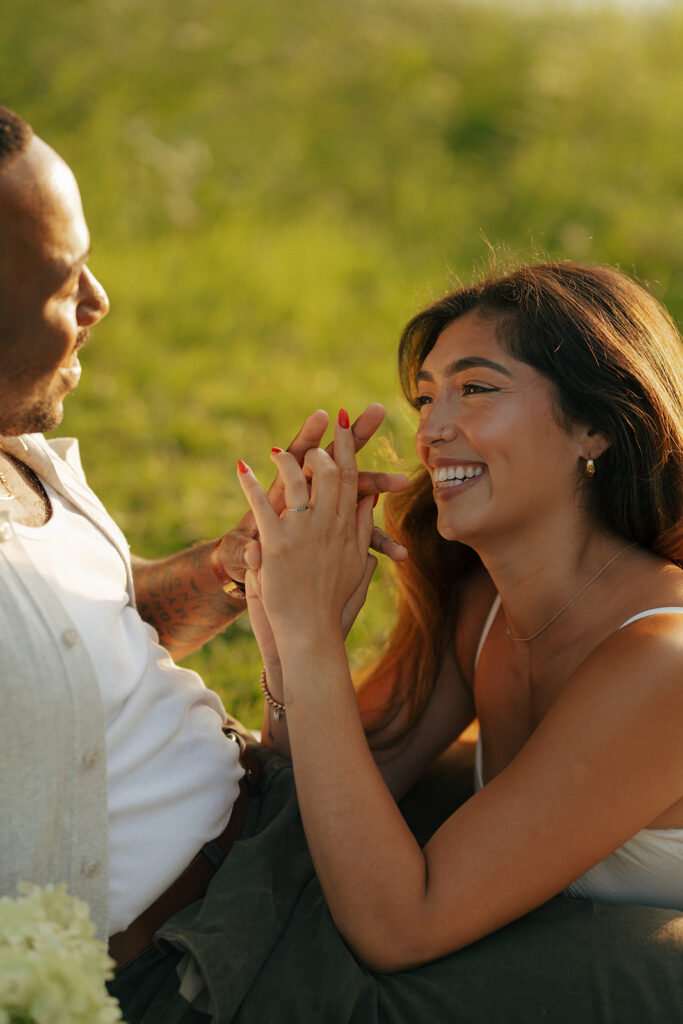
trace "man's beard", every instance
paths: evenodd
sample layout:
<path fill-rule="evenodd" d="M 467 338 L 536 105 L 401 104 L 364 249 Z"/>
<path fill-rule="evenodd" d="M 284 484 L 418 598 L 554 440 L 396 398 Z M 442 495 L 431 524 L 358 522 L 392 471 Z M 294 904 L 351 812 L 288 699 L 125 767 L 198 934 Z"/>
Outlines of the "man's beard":
<path fill-rule="evenodd" d="M 63 416 L 63 401 L 66 396 L 62 393 L 53 397 L 50 389 L 46 393 L 31 402 L 30 398 L 25 404 L 20 403 L 16 408 L 0 408 L 0 435 L 15 436 L 25 433 L 42 433 L 54 430 L 61 423 Z M 17 364 L 9 369 L 8 376 L 17 392 L 21 393 L 22 388 L 30 383 L 30 374 L 17 359 Z M 90 328 L 83 328 L 78 332 L 75 352 L 79 351 L 90 339 Z M 57 388 L 58 382 L 53 376 L 50 387 Z M 12 391 L 12 385 L 8 385 L 8 390 Z"/>
<path fill-rule="evenodd" d="M 47 396 L 24 409 L 0 413 L 0 435 L 9 436 L 16 436 L 26 433 L 40 433 L 52 431 L 61 423 L 63 412 L 61 402 L 51 401 Z"/>
<path fill-rule="evenodd" d="M 63 417 L 63 409 L 60 402 L 56 407 L 55 403 L 50 403 L 47 399 L 38 403 L 30 410 L 30 414 L 27 418 L 27 426 L 21 433 L 40 433 L 52 431 L 60 425 Z"/>

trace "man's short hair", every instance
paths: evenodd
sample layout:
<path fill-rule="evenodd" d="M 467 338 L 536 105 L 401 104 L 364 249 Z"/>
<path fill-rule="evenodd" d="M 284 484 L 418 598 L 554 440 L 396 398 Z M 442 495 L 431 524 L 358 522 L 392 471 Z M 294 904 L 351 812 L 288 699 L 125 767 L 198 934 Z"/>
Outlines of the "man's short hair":
<path fill-rule="evenodd" d="M 33 133 L 31 126 L 18 115 L 8 108 L 0 104 L 0 173 L 9 167 L 27 148 Z"/>

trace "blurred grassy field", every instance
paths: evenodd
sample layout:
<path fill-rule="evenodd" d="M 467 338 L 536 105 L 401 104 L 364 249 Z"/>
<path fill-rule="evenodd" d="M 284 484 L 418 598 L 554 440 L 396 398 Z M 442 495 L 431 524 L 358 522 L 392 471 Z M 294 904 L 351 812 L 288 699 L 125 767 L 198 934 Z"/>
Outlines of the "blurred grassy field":
<path fill-rule="evenodd" d="M 61 433 L 79 435 L 88 478 L 124 528 L 136 553 L 152 557 L 228 529 L 243 511 L 234 463 L 242 456 L 266 479 L 271 445 L 285 445 L 308 411 L 321 405 L 334 415 L 341 404 L 355 414 L 371 399 L 388 406 L 385 434 L 411 465 L 411 420 L 398 395 L 393 354 L 402 324 L 419 307 L 489 260 L 490 247 L 506 246 L 513 254 L 613 262 L 645 279 L 680 321 L 683 316 L 683 183 L 679 150 L 683 88 L 683 11 L 624 15 L 608 8 L 581 12 L 555 3 L 534 4 L 531 12 L 500 5 L 439 0 L 163 0 L 1 0 L 0 100 L 20 111 L 71 164 L 80 182 L 93 238 L 92 267 L 109 291 L 113 310 L 84 357 L 84 377 L 77 397 L 70 400 Z M 189 661 L 249 724 L 258 724 L 258 654 L 245 622 L 238 624 Z M 383 639 L 391 619 L 391 595 L 385 581 L 376 587 L 350 643 L 354 664 Z M 366 462 L 385 465 L 380 446 L 374 444 Z"/>

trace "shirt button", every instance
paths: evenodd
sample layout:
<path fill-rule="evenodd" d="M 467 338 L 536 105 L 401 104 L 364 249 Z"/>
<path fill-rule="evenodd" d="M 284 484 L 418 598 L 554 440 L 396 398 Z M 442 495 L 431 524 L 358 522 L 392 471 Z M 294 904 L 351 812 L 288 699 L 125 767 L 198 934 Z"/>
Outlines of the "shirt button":
<path fill-rule="evenodd" d="M 68 628 L 62 633 L 62 638 L 64 642 L 67 646 L 72 647 L 76 645 L 79 640 L 79 636 L 77 631 L 73 628 Z"/>
<path fill-rule="evenodd" d="M 101 870 L 101 866 L 100 862 L 96 860 L 88 861 L 83 864 L 82 871 L 85 876 L 89 878 L 93 878 L 97 876 Z"/>
<path fill-rule="evenodd" d="M 91 749 L 84 754 L 82 761 L 85 768 L 90 769 L 94 767 L 99 762 L 99 751 L 96 749 Z"/>
<path fill-rule="evenodd" d="M 10 540 L 12 536 L 12 528 L 9 523 L 5 522 L 0 525 L 0 542 L 4 542 Z"/>

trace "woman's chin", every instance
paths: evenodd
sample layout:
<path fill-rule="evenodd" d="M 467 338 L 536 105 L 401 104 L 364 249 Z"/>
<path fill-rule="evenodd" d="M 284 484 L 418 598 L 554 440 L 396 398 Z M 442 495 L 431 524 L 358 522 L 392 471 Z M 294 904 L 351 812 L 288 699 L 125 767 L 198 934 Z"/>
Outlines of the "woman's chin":
<path fill-rule="evenodd" d="M 482 530 L 471 523 L 468 523 L 462 518 L 455 522 L 452 518 L 440 515 L 437 519 L 437 531 L 441 537 L 450 542 L 457 542 L 468 546 L 477 549 L 477 541 L 482 539 Z"/>
<path fill-rule="evenodd" d="M 467 531 L 463 529 L 462 525 L 453 522 L 445 517 L 439 516 L 437 520 L 437 530 L 440 536 L 449 541 L 458 541 L 466 543 L 465 535 Z"/>

